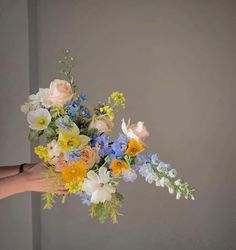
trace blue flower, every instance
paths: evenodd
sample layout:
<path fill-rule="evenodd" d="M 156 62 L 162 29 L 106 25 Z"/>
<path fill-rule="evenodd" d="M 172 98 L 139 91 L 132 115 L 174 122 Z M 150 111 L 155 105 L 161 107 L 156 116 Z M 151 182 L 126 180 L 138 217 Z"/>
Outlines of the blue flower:
<path fill-rule="evenodd" d="M 83 106 L 82 108 L 81 106 L 80 113 L 81 115 L 87 118 L 91 117 L 91 115 L 88 109 L 89 108 L 87 108 Z"/>
<path fill-rule="evenodd" d="M 126 149 L 127 149 L 128 141 L 129 141 L 127 137 L 121 134 L 120 134 L 118 138 L 115 140 L 111 146 L 112 150 L 111 155 L 114 155 L 116 157 L 123 157 Z"/>
<path fill-rule="evenodd" d="M 76 117 L 77 116 L 79 115 L 80 105 L 80 101 L 78 100 L 73 101 L 70 105 L 69 103 L 67 113 L 72 120 L 74 120 Z"/>
<path fill-rule="evenodd" d="M 73 127 L 73 123 L 69 117 L 69 116 L 66 115 L 66 116 L 59 118 L 55 121 L 56 126 L 60 128 L 67 129 L 71 129 Z"/>
<path fill-rule="evenodd" d="M 89 206 L 91 203 L 91 196 L 87 194 L 84 192 L 78 192 L 77 195 L 79 195 L 82 201 L 82 204 L 87 205 Z"/>
<path fill-rule="evenodd" d="M 126 182 L 134 182 L 136 180 L 137 176 L 136 172 L 134 171 L 135 170 L 130 168 L 126 170 L 123 174 L 123 180 Z"/>
<path fill-rule="evenodd" d="M 106 156 L 109 152 L 109 136 L 108 136 L 104 134 L 100 135 L 97 135 L 93 136 L 92 141 L 91 140 L 92 146 L 93 146 L 97 148 L 98 148 L 98 152 L 100 157 L 102 157 Z"/>
<path fill-rule="evenodd" d="M 158 154 L 152 154 L 151 157 L 151 161 L 153 165 L 158 165 L 160 161 L 159 158 Z"/>
<path fill-rule="evenodd" d="M 170 164 L 163 162 L 159 162 L 158 166 L 156 167 L 159 172 L 161 173 L 168 174 L 170 170 Z"/>
<path fill-rule="evenodd" d="M 69 160 L 73 162 L 79 161 L 78 160 L 81 155 L 81 151 L 79 149 L 75 148 L 73 151 L 66 153 L 64 153 L 64 157 Z"/>
<path fill-rule="evenodd" d="M 79 96 L 79 98 L 83 103 L 83 101 L 87 101 L 88 99 L 87 95 L 82 92 L 81 92 Z"/>

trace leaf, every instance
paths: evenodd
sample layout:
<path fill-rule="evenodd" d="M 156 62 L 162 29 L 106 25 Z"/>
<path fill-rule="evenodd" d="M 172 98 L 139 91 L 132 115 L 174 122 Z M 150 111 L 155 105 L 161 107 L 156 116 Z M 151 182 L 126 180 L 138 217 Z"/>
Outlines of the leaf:
<path fill-rule="evenodd" d="M 40 135 L 40 131 L 34 130 L 30 130 L 28 137 L 28 140 L 31 142 L 37 139 L 38 139 L 38 138 L 41 134 Z"/>

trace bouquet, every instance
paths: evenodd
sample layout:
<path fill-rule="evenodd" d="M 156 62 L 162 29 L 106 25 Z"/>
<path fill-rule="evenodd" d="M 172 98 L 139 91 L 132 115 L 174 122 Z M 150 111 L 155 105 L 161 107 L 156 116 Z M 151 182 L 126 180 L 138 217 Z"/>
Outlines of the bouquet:
<path fill-rule="evenodd" d="M 38 93 L 29 96 L 28 101 L 21 106 L 21 110 L 26 114 L 30 129 L 28 138 L 31 141 L 43 136 L 47 139 L 45 145 L 40 144 L 34 148 L 35 153 L 47 164 L 46 181 L 49 176 L 57 176 L 55 186 L 62 183 L 69 192 L 61 197 L 64 204 L 67 195 L 76 195 L 80 197 L 83 203 L 89 207 L 90 216 L 97 219 L 102 223 L 110 216 L 112 223 L 117 223 L 118 209 L 122 206 L 123 196 L 118 190 L 118 186 L 121 180 L 128 182 L 134 182 L 138 174 L 145 178 L 148 183 L 167 188 L 170 194 L 175 194 L 176 199 L 185 198 L 194 200 L 193 190 L 186 181 L 176 178 L 177 172 L 171 165 L 160 160 L 157 153 L 145 153 L 145 139 L 149 134 L 143 122 L 131 123 L 123 119 L 121 125 L 121 132 L 116 139 L 110 140 L 110 135 L 115 115 L 118 110 L 125 108 L 125 98 L 124 94 L 116 91 L 111 94 L 105 102 L 98 103 L 95 107 L 90 107 L 87 103 L 87 96 L 79 90 L 75 83 L 72 71 L 74 64 L 74 59 L 67 49 L 59 62 L 63 67 L 61 71 L 66 80 L 57 79 L 51 82 L 49 88 L 40 88 Z M 46 201 L 44 208 L 51 209 L 58 195 L 54 192 L 42 193 L 42 199 Z"/>

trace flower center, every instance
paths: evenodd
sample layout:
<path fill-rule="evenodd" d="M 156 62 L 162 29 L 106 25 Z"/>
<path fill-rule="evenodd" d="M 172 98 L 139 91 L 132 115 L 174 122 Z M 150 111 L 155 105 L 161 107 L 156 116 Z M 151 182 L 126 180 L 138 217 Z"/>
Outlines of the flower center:
<path fill-rule="evenodd" d="M 73 146 L 73 141 L 72 140 L 68 140 L 67 144 L 69 145 L 67 146 Z"/>
<path fill-rule="evenodd" d="M 45 123 L 45 119 L 41 118 L 38 120 L 38 122 L 40 125 L 44 125 Z"/>
<path fill-rule="evenodd" d="M 76 174 L 77 172 L 77 170 L 76 169 L 72 169 L 71 172 L 72 174 Z"/>
<path fill-rule="evenodd" d="M 122 163 L 121 162 L 117 162 L 117 166 L 120 167 L 122 166 Z"/>
<path fill-rule="evenodd" d="M 102 187 L 104 186 L 104 183 L 100 183 L 99 186 Z"/>

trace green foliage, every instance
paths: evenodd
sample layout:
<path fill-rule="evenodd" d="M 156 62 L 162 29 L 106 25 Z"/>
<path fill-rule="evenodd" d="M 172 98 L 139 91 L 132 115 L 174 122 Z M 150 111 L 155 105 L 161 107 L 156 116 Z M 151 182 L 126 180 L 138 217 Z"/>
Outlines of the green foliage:
<path fill-rule="evenodd" d="M 57 133 L 55 129 L 50 126 L 48 128 L 44 130 L 44 134 L 46 137 L 47 142 L 53 141 L 52 140 L 57 138 Z"/>
<path fill-rule="evenodd" d="M 118 219 L 117 216 L 119 215 L 117 211 L 118 208 L 122 207 L 123 197 L 123 195 L 117 192 L 113 194 L 112 193 L 112 198 L 110 201 L 106 201 L 103 203 L 94 204 L 90 205 L 90 216 L 99 220 L 100 223 L 104 223 L 106 219 L 110 217 L 113 224 L 114 224 L 118 223 Z"/>
<path fill-rule="evenodd" d="M 30 131 L 28 135 L 28 140 L 31 142 L 39 138 L 39 136 L 43 134 L 43 131 L 31 130 Z"/>

